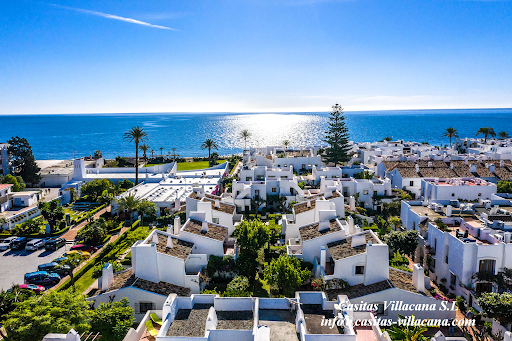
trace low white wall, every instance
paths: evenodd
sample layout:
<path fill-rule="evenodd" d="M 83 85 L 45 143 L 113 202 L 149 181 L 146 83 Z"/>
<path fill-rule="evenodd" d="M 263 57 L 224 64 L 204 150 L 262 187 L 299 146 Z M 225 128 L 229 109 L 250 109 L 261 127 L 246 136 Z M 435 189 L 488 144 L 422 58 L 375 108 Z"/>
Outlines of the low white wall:
<path fill-rule="evenodd" d="M 289 309 L 289 299 L 283 298 L 259 298 L 259 309 L 276 309 L 285 310 Z"/>
<path fill-rule="evenodd" d="M 254 339 L 252 329 L 251 331 L 239 330 L 210 330 L 208 341 L 224 341 L 228 340 L 239 341 L 253 341 Z"/>
<path fill-rule="evenodd" d="M 253 298 L 248 297 L 246 298 L 242 297 L 238 298 L 226 297 L 227 298 L 220 297 L 216 297 L 214 301 L 214 306 L 215 310 L 220 311 L 253 311 L 254 305 Z"/>
<path fill-rule="evenodd" d="M 150 314 L 154 312 L 161 315 L 162 311 L 152 310 L 148 311 L 147 311 L 139 325 L 137 329 L 130 328 L 130 329 L 127 334 L 123 340 L 124 341 L 139 341 L 142 336 L 146 330 L 145 322 L 149 320 L 150 318 Z"/>

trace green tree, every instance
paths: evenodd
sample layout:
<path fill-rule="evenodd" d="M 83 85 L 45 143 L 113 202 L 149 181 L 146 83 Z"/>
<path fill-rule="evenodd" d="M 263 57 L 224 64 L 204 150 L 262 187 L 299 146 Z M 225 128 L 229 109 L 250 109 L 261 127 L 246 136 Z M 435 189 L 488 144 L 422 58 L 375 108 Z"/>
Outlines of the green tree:
<path fill-rule="evenodd" d="M 269 265 L 263 270 L 264 278 L 270 285 L 278 288 L 280 293 L 288 297 L 293 297 L 295 292 L 311 275 L 311 271 L 308 269 L 302 269 L 301 263 L 295 256 L 282 255 L 278 258 L 273 259 Z"/>
<path fill-rule="evenodd" d="M 66 258 L 60 261 L 59 264 L 65 266 L 63 265 L 68 265 L 70 268 L 70 275 L 69 273 L 71 284 L 74 290 L 75 283 L 74 282 L 74 271 L 81 263 L 85 258 L 85 256 L 78 253 L 72 253 L 68 255 L 67 254 Z"/>
<path fill-rule="evenodd" d="M 143 152 L 143 156 L 144 162 L 147 162 L 147 151 L 148 151 L 150 147 L 147 144 L 143 143 L 144 144 L 140 145 L 139 149 Z"/>
<path fill-rule="evenodd" d="M 413 256 L 418 244 L 418 231 L 411 230 L 409 231 L 399 232 L 393 231 L 388 235 L 384 238 L 386 243 L 388 246 L 391 253 L 399 252 L 406 255 Z"/>
<path fill-rule="evenodd" d="M 102 158 L 103 157 L 102 154 L 101 150 L 96 150 L 93 157 L 96 159 Z"/>
<path fill-rule="evenodd" d="M 497 192 L 500 193 L 512 193 L 512 182 L 510 181 L 499 181 L 497 185 Z"/>
<path fill-rule="evenodd" d="M 101 334 L 102 338 L 111 341 L 122 341 L 132 325 L 135 321 L 134 314 L 134 310 L 129 305 L 129 300 L 125 297 L 120 300 L 121 301 L 105 303 L 101 303 L 100 306 L 92 311 L 90 320 L 91 332 Z"/>
<path fill-rule="evenodd" d="M 239 247 L 239 255 L 237 259 L 237 269 L 240 274 L 249 278 L 249 280 L 253 281 L 260 265 L 258 258 L 258 253 L 266 244 L 269 241 L 270 235 L 268 227 L 262 223 L 259 219 L 257 219 L 250 221 L 244 220 L 238 225 L 232 235 L 237 238 L 237 244 Z"/>
<path fill-rule="evenodd" d="M 103 195 L 104 191 L 109 191 L 115 186 L 110 180 L 106 179 L 95 179 L 94 181 L 88 182 L 82 186 L 81 191 L 81 195 L 83 196 L 87 195 L 89 201 L 97 201 L 99 197 Z"/>
<path fill-rule="evenodd" d="M 327 143 L 329 146 L 326 151 L 325 161 L 334 163 L 336 165 L 350 160 L 349 150 L 350 151 L 348 128 L 346 127 L 343 109 L 339 104 L 335 104 L 332 108 L 333 110 L 330 114 L 330 119 L 328 129 L 325 133 L 326 134 L 323 141 Z"/>
<path fill-rule="evenodd" d="M 81 229 L 78 233 L 77 236 L 87 244 L 93 245 L 97 245 L 102 243 L 106 237 L 108 232 L 106 220 L 103 218 L 99 218 L 99 219 L 91 222 Z"/>
<path fill-rule="evenodd" d="M 506 139 L 510 138 L 510 136 L 507 132 L 503 131 L 501 133 L 500 131 L 498 135 L 500 139 Z"/>
<path fill-rule="evenodd" d="M 151 217 L 156 217 L 157 210 L 157 206 L 155 203 L 151 202 L 146 199 L 144 199 L 138 204 L 137 209 L 137 211 L 139 214 L 141 222 L 141 226 L 143 226 L 144 216 Z"/>
<path fill-rule="evenodd" d="M 216 142 L 215 141 L 211 139 L 207 139 L 202 143 L 201 148 L 203 150 L 208 149 L 208 155 L 209 165 L 212 166 L 211 151 L 213 149 L 218 150 L 218 146 Z"/>
<path fill-rule="evenodd" d="M 392 341 L 426 341 L 430 338 L 422 334 L 428 330 L 428 327 L 412 326 L 408 326 L 394 325 L 387 330 L 387 331 Z M 404 321 L 405 317 L 399 314 L 398 318 Z"/>
<path fill-rule="evenodd" d="M 287 150 L 290 145 L 290 141 L 286 139 L 286 141 L 285 139 L 282 143 L 285 148 L 285 152 Z"/>
<path fill-rule="evenodd" d="M 132 224 L 133 220 L 133 212 L 137 210 L 141 201 L 140 199 L 136 197 L 135 193 L 128 193 L 128 195 L 123 196 L 117 200 L 117 202 L 119 206 L 118 210 L 121 211 L 125 211 L 129 214 L 130 220 L 130 224 Z"/>
<path fill-rule="evenodd" d="M 241 131 L 240 136 L 244 141 L 244 150 L 248 149 L 247 148 L 247 139 L 249 139 L 251 135 L 251 133 L 246 129 L 245 129 Z"/>
<path fill-rule="evenodd" d="M 5 177 L 1 177 L 1 181 L 0 182 L 3 184 L 11 184 L 13 185 L 11 189 L 12 192 L 19 192 L 23 190 L 26 186 L 25 182 L 23 180 L 20 176 L 16 176 L 16 177 L 8 173 Z"/>
<path fill-rule="evenodd" d="M 452 137 L 458 137 L 458 133 L 457 130 L 452 127 L 450 127 L 446 129 L 443 135 L 443 137 L 448 137 L 450 141 L 450 147 L 452 144 Z"/>
<path fill-rule="evenodd" d="M 19 176 L 26 182 L 34 186 L 38 185 L 41 178 L 39 173 L 40 169 L 37 165 L 34 158 L 31 147 L 26 139 L 16 136 L 7 141 L 9 145 L 7 151 L 11 161 L 12 172 L 15 176 Z"/>
<path fill-rule="evenodd" d="M 26 289 L 20 289 L 19 285 L 15 285 L 8 291 L 0 291 L 0 321 L 2 321 L 7 314 L 15 309 L 16 305 L 36 295 L 32 290 Z"/>
<path fill-rule="evenodd" d="M 40 220 L 30 219 L 18 225 L 17 225 L 10 230 L 12 231 L 10 231 L 12 235 L 25 234 L 33 234 L 40 233 L 42 225 Z"/>
<path fill-rule="evenodd" d="M 488 136 L 495 137 L 496 135 L 493 128 L 487 127 L 482 127 L 477 131 L 476 136 L 480 135 L 484 135 L 484 143 L 488 142 L 487 141 Z"/>
<path fill-rule="evenodd" d="M 249 291 L 249 278 L 242 276 L 237 276 L 229 282 L 225 291 L 222 295 L 224 297 L 249 297 L 253 295 L 253 293 Z"/>
<path fill-rule="evenodd" d="M 89 319 L 91 312 L 89 308 L 89 303 L 85 300 L 85 296 L 67 291 L 52 291 L 48 294 L 30 298 L 18 304 L 16 309 L 8 314 L 4 324 L 9 341 L 41 340 L 47 333 L 66 333 L 73 328 L 80 334 L 89 331 L 90 327 L 89 323 Z"/>
<path fill-rule="evenodd" d="M 125 191 L 135 186 L 135 184 L 129 180 L 128 179 L 124 179 L 121 183 L 120 181 L 120 188 Z M 117 185 L 117 182 L 116 183 Z"/>
<path fill-rule="evenodd" d="M 47 220 L 50 227 L 51 232 L 55 231 L 59 223 L 64 219 L 65 215 L 65 211 L 60 204 L 59 200 L 56 199 L 49 202 L 45 202 L 41 201 L 38 203 L 38 207 L 41 212 L 41 215 Z"/>
<path fill-rule="evenodd" d="M 136 127 L 132 127 L 129 131 L 124 133 L 124 140 L 130 142 L 134 142 L 135 144 L 135 162 L 136 174 L 135 185 L 139 184 L 138 183 L 139 166 L 138 157 L 139 147 L 139 143 L 144 142 L 149 140 L 148 135 L 144 130 L 144 129 L 138 126 L 134 126 Z"/>
<path fill-rule="evenodd" d="M 502 294 L 496 293 L 484 293 L 479 297 L 477 299 L 478 304 L 486 315 L 491 318 L 496 318 L 501 324 L 506 325 L 512 322 L 512 294 L 507 292 Z"/>
<path fill-rule="evenodd" d="M 150 149 L 152 150 L 150 151 L 152 156 L 153 159 L 154 157 L 155 150 L 154 149 Z"/>
<path fill-rule="evenodd" d="M 159 148 L 161 152 L 161 157 L 163 157 L 163 149 L 165 148 L 161 147 Z"/>

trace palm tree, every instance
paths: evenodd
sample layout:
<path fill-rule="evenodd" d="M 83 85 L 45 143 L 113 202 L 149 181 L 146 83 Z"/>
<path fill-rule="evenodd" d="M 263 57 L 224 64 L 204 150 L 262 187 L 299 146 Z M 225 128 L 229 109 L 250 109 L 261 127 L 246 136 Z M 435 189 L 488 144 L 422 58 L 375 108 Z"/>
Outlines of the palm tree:
<path fill-rule="evenodd" d="M 486 127 L 482 127 L 477 131 L 476 136 L 480 135 L 480 134 L 484 135 L 484 143 L 488 142 L 487 141 L 487 137 L 489 136 L 494 137 L 496 136 L 496 134 L 493 129 L 494 128 Z"/>
<path fill-rule="evenodd" d="M 161 147 L 159 148 L 161 152 L 161 156 L 163 157 L 163 149 L 165 148 Z"/>
<path fill-rule="evenodd" d="M 149 146 L 148 145 L 144 143 L 145 144 L 142 144 L 139 148 L 143 153 L 143 157 L 146 164 L 147 161 L 147 152 L 149 148 Z"/>
<path fill-rule="evenodd" d="M 132 224 L 133 216 L 133 212 L 137 210 L 141 201 L 140 199 L 135 196 L 135 193 L 131 193 L 118 199 L 117 202 L 119 206 L 118 210 L 123 211 L 127 211 L 130 217 L 130 224 Z"/>
<path fill-rule="evenodd" d="M 74 289 L 75 285 L 74 280 L 74 276 L 73 272 L 80 264 L 86 257 L 83 255 L 79 253 L 74 253 L 67 255 L 66 258 L 60 261 L 59 264 L 63 266 L 67 265 L 71 268 L 69 274 L 71 283 Z"/>
<path fill-rule="evenodd" d="M 387 331 L 392 341 L 425 341 L 430 339 L 422 334 L 428 329 L 427 327 L 417 326 L 401 326 L 395 325 L 388 329 Z M 404 320 L 405 317 L 399 314 L 397 318 Z"/>
<path fill-rule="evenodd" d="M 138 183 L 138 165 L 139 167 L 138 159 L 139 143 L 142 142 L 149 140 L 148 135 L 144 130 L 144 129 L 138 126 L 136 126 L 131 128 L 128 132 L 124 133 L 124 139 L 127 141 L 131 142 L 135 142 L 136 151 L 135 162 L 136 174 L 135 185 L 139 184 Z"/>
<path fill-rule="evenodd" d="M 245 150 L 247 149 L 246 145 L 247 143 L 247 139 L 250 138 L 251 134 L 247 129 L 245 129 L 241 131 L 240 136 L 244 141 L 245 146 L 244 149 Z"/>
<path fill-rule="evenodd" d="M 285 148 L 285 150 L 287 149 L 290 144 L 290 141 L 289 140 L 285 140 L 282 142 Z"/>
<path fill-rule="evenodd" d="M 175 163 L 176 161 L 176 152 L 177 148 L 174 147 L 172 148 L 171 149 L 173 153 L 173 157 Z"/>
<path fill-rule="evenodd" d="M 500 139 L 506 139 L 510 138 L 510 136 L 507 132 L 503 131 L 498 134 L 498 135 Z"/>
<path fill-rule="evenodd" d="M 443 133 L 443 137 L 449 137 L 450 141 L 450 147 L 452 144 L 452 137 L 458 137 L 458 135 L 457 130 L 452 127 L 450 127 L 446 129 L 444 135 Z"/>
<path fill-rule="evenodd" d="M 155 153 L 154 149 L 150 149 L 152 150 L 150 151 L 152 156 L 153 159 L 154 157 L 154 151 Z"/>
<path fill-rule="evenodd" d="M 201 146 L 202 151 L 203 150 L 208 149 L 208 151 L 209 155 L 208 156 L 209 164 L 211 167 L 211 150 L 213 149 L 218 150 L 218 146 L 215 141 L 211 139 L 207 139 L 206 142 L 205 140 Z"/>

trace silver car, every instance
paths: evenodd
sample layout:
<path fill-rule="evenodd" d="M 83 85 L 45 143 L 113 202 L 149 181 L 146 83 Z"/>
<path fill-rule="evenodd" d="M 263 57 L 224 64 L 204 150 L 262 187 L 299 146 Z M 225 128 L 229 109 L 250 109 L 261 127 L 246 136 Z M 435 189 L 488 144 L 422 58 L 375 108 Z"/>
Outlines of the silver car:
<path fill-rule="evenodd" d="M 26 244 L 25 249 L 28 251 L 35 251 L 41 249 L 45 244 L 45 240 L 41 239 L 33 239 Z"/>
<path fill-rule="evenodd" d="M 0 243 L 0 251 L 5 251 L 9 249 L 12 241 L 18 238 L 15 236 L 11 237 L 9 237 L 4 240 Z"/>

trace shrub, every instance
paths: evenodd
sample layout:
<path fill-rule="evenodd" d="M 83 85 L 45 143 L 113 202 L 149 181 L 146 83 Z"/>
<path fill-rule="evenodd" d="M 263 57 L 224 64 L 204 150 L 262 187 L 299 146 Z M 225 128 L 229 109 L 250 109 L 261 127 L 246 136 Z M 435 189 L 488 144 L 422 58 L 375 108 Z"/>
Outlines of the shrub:
<path fill-rule="evenodd" d="M 350 286 L 347 281 L 346 281 L 342 279 L 335 279 L 337 278 L 330 280 L 325 282 L 325 289 L 328 290 L 346 290 L 346 289 L 350 288 Z"/>
<path fill-rule="evenodd" d="M 457 296 L 456 299 L 456 304 L 459 309 L 461 312 L 465 312 L 466 310 L 466 303 L 465 299 L 461 296 Z"/>
<path fill-rule="evenodd" d="M 325 285 L 324 278 L 322 277 L 318 278 L 314 278 L 311 282 L 311 285 L 315 291 L 324 291 L 325 289 Z"/>

